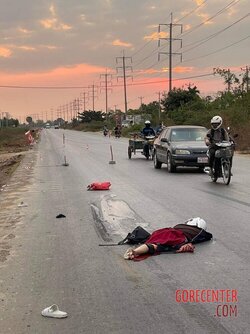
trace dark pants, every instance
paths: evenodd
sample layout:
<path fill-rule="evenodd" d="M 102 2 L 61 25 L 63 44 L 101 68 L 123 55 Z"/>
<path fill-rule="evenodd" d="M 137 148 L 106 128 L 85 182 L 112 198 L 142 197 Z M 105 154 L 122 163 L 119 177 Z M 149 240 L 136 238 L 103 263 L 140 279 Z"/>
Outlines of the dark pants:
<path fill-rule="evenodd" d="M 214 148 L 209 148 L 209 165 L 211 169 L 213 166 L 214 161 L 215 157 L 215 153 L 216 149 Z"/>

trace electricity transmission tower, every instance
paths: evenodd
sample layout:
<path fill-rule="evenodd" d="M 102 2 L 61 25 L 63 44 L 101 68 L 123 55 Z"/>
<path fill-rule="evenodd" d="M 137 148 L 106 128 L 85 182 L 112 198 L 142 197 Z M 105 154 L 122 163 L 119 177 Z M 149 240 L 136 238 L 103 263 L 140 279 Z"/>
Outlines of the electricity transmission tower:
<path fill-rule="evenodd" d="M 169 52 L 158 52 L 158 61 L 160 60 L 160 56 L 161 54 L 165 54 L 169 56 L 169 93 L 172 89 L 172 59 L 173 55 L 179 55 L 181 58 L 181 62 L 182 60 L 182 53 L 179 53 L 173 52 L 172 48 L 173 41 L 179 40 L 180 42 L 181 40 L 181 49 L 182 47 L 182 39 L 177 38 L 173 38 L 173 28 L 179 26 L 181 29 L 181 34 L 182 32 L 182 24 L 173 24 L 172 22 L 173 18 L 172 17 L 172 12 L 171 14 L 171 20 L 170 24 L 159 24 L 158 29 L 158 34 L 160 37 L 161 31 L 161 27 L 163 26 L 167 26 L 169 29 L 169 38 L 167 38 L 159 37 L 158 43 L 158 47 L 160 47 L 160 41 L 163 40 L 167 40 L 169 43 Z"/>
<path fill-rule="evenodd" d="M 95 111 L 95 99 L 97 96 L 97 86 L 93 84 L 94 85 L 92 85 L 88 87 L 89 89 L 89 95 L 91 99 L 92 97 L 92 111 Z"/>
<path fill-rule="evenodd" d="M 126 66 L 126 62 L 127 60 L 131 62 L 129 63 L 132 63 L 132 57 L 125 57 L 124 52 L 123 50 L 123 56 L 121 57 L 116 57 L 116 64 L 120 63 L 122 60 L 122 66 L 120 66 L 116 67 L 117 74 L 121 71 L 118 71 L 122 69 L 122 71 L 123 75 L 118 75 L 117 77 L 117 81 L 119 78 L 123 78 L 124 90 L 125 109 L 125 115 L 127 115 L 127 97 L 126 82 L 126 78 L 131 77 L 132 79 L 132 76 L 130 75 L 126 75 L 126 71 L 129 70 L 132 72 L 132 66 Z"/>
<path fill-rule="evenodd" d="M 108 93 L 109 89 L 111 92 L 111 88 L 108 88 L 108 84 L 110 87 L 112 84 L 112 75 L 107 73 L 107 71 L 106 69 L 106 73 L 100 75 L 100 94 L 103 89 L 105 90 L 105 110 L 106 120 L 107 122 L 108 108 Z M 103 77 L 103 81 L 102 79 Z"/>
<path fill-rule="evenodd" d="M 88 93 L 84 92 L 81 92 L 80 95 L 81 101 L 83 101 L 83 112 L 87 111 L 86 110 L 86 103 L 88 103 Z"/>

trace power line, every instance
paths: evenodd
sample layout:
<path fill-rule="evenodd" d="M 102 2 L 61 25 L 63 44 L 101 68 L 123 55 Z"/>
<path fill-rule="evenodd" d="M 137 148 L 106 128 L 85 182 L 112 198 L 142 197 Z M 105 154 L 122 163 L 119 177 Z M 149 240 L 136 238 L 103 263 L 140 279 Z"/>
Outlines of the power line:
<path fill-rule="evenodd" d="M 184 53 L 189 52 L 191 50 L 203 44 L 213 38 L 217 36 L 228 29 L 240 22 L 246 18 L 250 15 L 250 13 L 247 14 L 239 19 L 228 26 L 227 26 L 219 31 L 205 38 L 189 44 L 185 46 L 184 47 L 184 48 L 189 46 L 194 45 L 193 47 L 185 51 L 182 52 Z M 196 44 L 198 45 L 195 45 Z"/>
<path fill-rule="evenodd" d="M 212 19 L 213 18 L 221 14 L 225 11 L 227 10 L 238 3 L 241 0 L 234 0 L 232 1 L 212 16 L 207 19 L 207 20 L 196 26 L 191 30 L 181 35 L 181 34 L 177 36 L 184 36 L 201 26 Z M 159 52 L 164 49 L 165 45 L 160 48 L 160 50 L 158 47 L 158 50 L 154 50 L 146 57 L 141 60 L 133 65 L 136 67 L 143 62 L 148 59 L 152 56 L 157 53 L 157 51 Z M 205 0 L 204 2 L 194 9 L 185 15 L 176 22 L 179 22 L 182 18 L 186 18 L 186 17 L 194 12 L 206 2 Z M 210 36 L 203 42 L 200 44 L 204 44 L 207 40 L 211 39 L 220 33 L 220 32 L 215 33 L 217 34 L 213 34 L 210 38 Z M 154 63 L 154 64 L 148 67 L 147 67 L 146 71 L 147 70 L 151 68 L 157 64 L 158 63 Z M 233 25 L 239 22 L 237 20 Z M 244 18 L 248 16 L 250 14 L 247 14 Z M 187 52 L 190 50 L 187 50 L 183 52 Z M 136 77 L 140 75 L 138 75 L 133 76 Z M 198 45 L 193 48 L 200 46 Z M 227 28 L 224 29 L 228 29 L 230 26 Z M 179 47 L 179 49 L 177 51 L 181 49 Z M 243 17 L 242 19 L 239 20 L 243 20 Z M 223 31 L 224 30 L 220 31 L 223 32 Z M 192 42 L 191 46 L 193 44 Z"/>
<path fill-rule="evenodd" d="M 220 10 L 212 16 L 207 19 L 201 23 L 191 29 L 186 32 L 185 31 L 182 35 L 182 37 L 187 35 L 197 29 L 202 26 L 206 23 L 210 21 L 214 18 L 220 15 L 227 10 L 238 3 L 241 0 L 234 0 L 232 1 L 227 5 Z"/>
<path fill-rule="evenodd" d="M 186 14 L 176 21 L 174 22 L 176 23 L 180 22 L 183 19 L 194 13 L 196 11 L 208 1 L 209 0 L 204 0 L 202 3 L 192 10 Z M 140 64 L 149 58 L 156 53 L 158 53 L 159 49 L 160 48 L 156 48 L 146 57 L 142 60 L 134 64 L 134 67 L 138 66 Z M 135 54 L 140 53 L 138 52 L 142 50 L 155 38 L 150 38 L 152 39 L 148 42 L 131 56 L 134 57 Z M 161 50 L 163 48 L 162 46 Z"/>
<path fill-rule="evenodd" d="M 206 0 L 204 1 L 199 5 L 195 8 L 186 14 L 176 21 L 174 22 L 177 23 L 179 22 L 190 15 L 196 11 L 208 1 L 209 0 Z"/>
<path fill-rule="evenodd" d="M 188 59 L 183 61 L 185 64 L 185 62 L 189 62 L 195 60 L 206 57 L 219 52 L 231 47 L 242 42 L 243 41 L 249 38 L 250 36 L 249 34 L 248 36 L 227 46 L 216 50 L 210 53 L 194 58 Z"/>

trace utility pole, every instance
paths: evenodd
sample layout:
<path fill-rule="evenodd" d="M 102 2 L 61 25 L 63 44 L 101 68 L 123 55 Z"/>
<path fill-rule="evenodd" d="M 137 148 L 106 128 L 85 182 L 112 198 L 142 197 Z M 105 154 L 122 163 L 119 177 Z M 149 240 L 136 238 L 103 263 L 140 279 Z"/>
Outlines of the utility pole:
<path fill-rule="evenodd" d="M 158 29 L 158 34 L 160 37 L 161 30 L 161 26 L 167 26 L 169 29 L 169 38 L 163 38 L 159 37 L 158 43 L 158 47 L 160 47 L 160 42 L 161 40 L 165 40 L 169 41 L 169 52 L 158 52 L 158 61 L 160 60 L 160 56 L 161 54 L 165 54 L 169 56 L 169 93 L 172 89 L 172 56 L 175 55 L 179 55 L 181 58 L 181 62 L 182 60 L 182 53 L 176 53 L 172 51 L 172 43 L 177 40 L 181 41 L 181 49 L 182 47 L 182 39 L 177 38 L 173 38 L 173 27 L 179 26 L 181 29 L 181 34 L 183 25 L 181 24 L 174 24 L 172 23 L 173 19 L 172 14 L 171 12 L 171 20 L 170 24 L 159 24 Z"/>
<path fill-rule="evenodd" d="M 51 114 L 51 118 L 52 122 L 54 121 L 53 112 L 53 108 L 50 109 Z"/>
<path fill-rule="evenodd" d="M 88 93 L 84 92 L 80 93 L 80 95 L 81 101 L 83 98 L 83 112 L 86 111 L 86 105 L 88 98 Z"/>
<path fill-rule="evenodd" d="M 126 75 L 126 70 L 131 70 L 131 72 L 133 71 L 132 68 L 132 66 L 126 66 L 126 60 L 130 60 L 131 64 L 132 62 L 132 57 L 125 57 L 124 53 L 124 49 L 123 51 L 123 56 L 121 57 L 116 57 L 116 61 L 117 65 L 122 59 L 122 66 L 116 68 L 117 74 L 119 73 L 119 69 L 122 69 L 123 73 L 123 75 L 122 76 L 117 76 L 117 80 L 121 77 L 123 78 L 124 87 L 124 91 L 125 109 L 125 115 L 127 115 L 127 99 L 126 82 L 126 78 L 130 77 L 132 78 L 131 74 L 130 76 Z"/>
<path fill-rule="evenodd" d="M 107 122 L 108 108 L 108 90 L 111 90 L 111 88 L 108 88 L 108 83 L 111 87 L 112 83 L 112 75 L 107 73 L 107 69 L 106 68 L 106 73 L 100 75 L 100 79 L 102 80 L 103 76 L 105 81 L 100 81 L 100 93 L 102 89 L 105 89 L 105 110 L 106 120 Z M 103 86 L 102 84 L 104 84 L 104 88 Z"/>
<path fill-rule="evenodd" d="M 144 97 L 143 96 L 139 96 L 141 97 L 137 97 L 139 98 L 141 102 L 140 103 L 140 108 L 142 112 L 142 103 L 143 105 L 142 101 Z"/>
<path fill-rule="evenodd" d="M 70 102 L 69 104 L 70 112 L 70 118 L 72 122 L 73 119 L 73 112 L 74 102 Z"/>
<path fill-rule="evenodd" d="M 78 118 L 80 110 L 80 100 L 78 97 L 76 100 L 76 120 L 78 120 Z"/>
<path fill-rule="evenodd" d="M 158 105 L 159 103 L 158 116 L 159 122 L 160 124 L 161 116 L 161 92 L 160 91 L 155 94 L 158 94 Z"/>
<path fill-rule="evenodd" d="M 96 86 L 94 84 L 88 87 L 90 90 L 90 95 L 91 93 L 90 97 L 92 98 L 92 111 L 95 111 L 95 98 L 97 97 L 96 93 L 97 94 L 96 88 L 98 87 Z"/>

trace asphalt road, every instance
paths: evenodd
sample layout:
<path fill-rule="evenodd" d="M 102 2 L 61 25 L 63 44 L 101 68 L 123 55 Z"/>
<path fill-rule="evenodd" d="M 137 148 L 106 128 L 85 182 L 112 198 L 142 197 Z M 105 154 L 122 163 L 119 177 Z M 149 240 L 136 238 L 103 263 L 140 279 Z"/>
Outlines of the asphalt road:
<path fill-rule="evenodd" d="M 139 152 L 129 160 L 127 156 L 128 139 L 104 138 L 101 134 L 85 133 L 70 131 L 47 129 L 42 132 L 41 141 L 25 159 L 10 184 L 0 195 L 1 207 L 0 229 L 7 232 L 0 239 L 0 308 L 0 334 L 63 334 L 100 333 L 104 334 L 163 333 L 201 334 L 206 333 L 249 333 L 249 298 L 250 294 L 249 273 L 250 197 L 249 156 L 235 155 L 232 182 L 228 187 L 220 182 L 213 184 L 207 175 L 192 169 L 182 169 L 171 175 L 164 166 L 159 170 L 154 169 L 152 161 L 147 161 Z M 150 232 L 161 227 L 170 227 L 196 216 L 200 216 L 207 221 L 208 229 L 214 236 L 214 240 L 197 246 L 194 254 L 163 254 L 138 262 L 127 261 L 122 258 L 127 246 L 101 247 L 99 243 L 118 241 L 139 224 Z M 201 290 L 236 290 L 238 301 L 208 302 L 185 302 L 186 290 L 197 293 Z M 55 303 L 70 316 L 65 319 L 53 319 L 40 316 L 42 309 Z M 109 191 L 87 192 L 87 185 L 96 181 L 110 181 L 112 185 Z M 184 302 L 176 301 L 176 290 L 183 291 Z M 28 207 L 16 207 L 22 200 Z M 62 212 L 67 218 L 55 219 Z M 114 154 L 111 160 L 110 143 Z M 63 145 L 63 133 L 66 139 Z M 63 166 L 66 161 L 70 166 Z"/>

